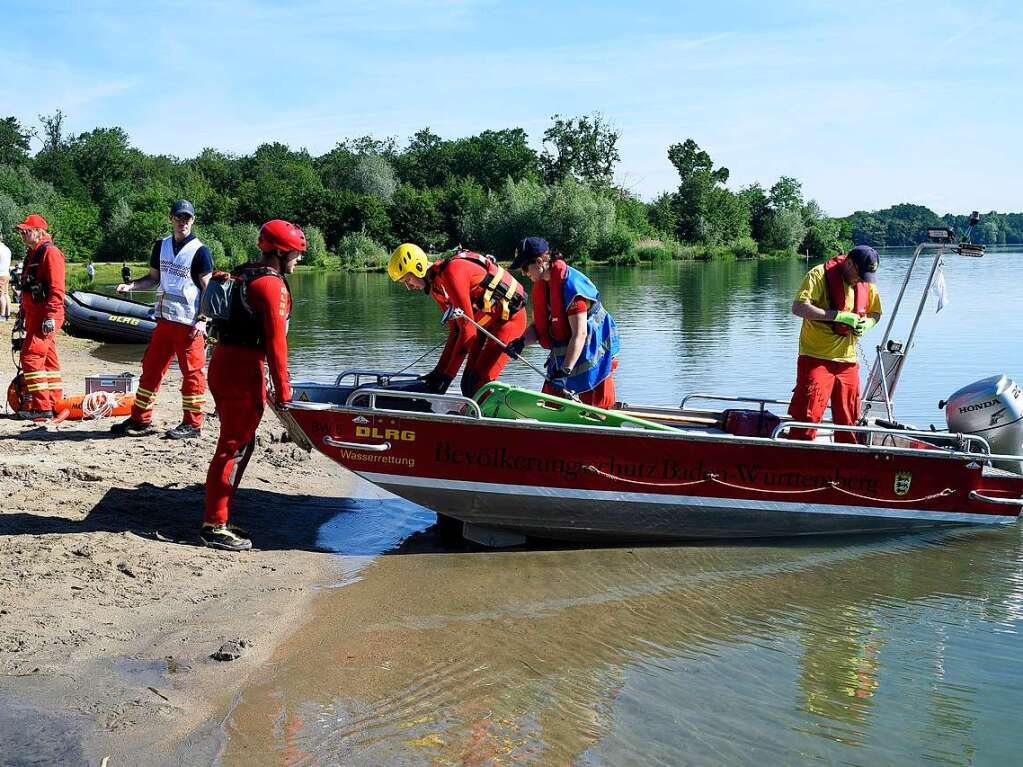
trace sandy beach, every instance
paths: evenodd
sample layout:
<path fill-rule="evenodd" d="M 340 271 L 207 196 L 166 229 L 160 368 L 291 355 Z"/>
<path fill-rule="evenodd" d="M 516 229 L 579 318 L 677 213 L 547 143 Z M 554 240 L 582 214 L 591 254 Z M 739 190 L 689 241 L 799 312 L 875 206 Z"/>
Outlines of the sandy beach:
<path fill-rule="evenodd" d="M 299 627 L 317 583 L 328 581 L 338 568 L 338 558 L 317 549 L 316 528 L 338 510 L 331 501 L 353 491 L 372 494 L 372 489 L 319 455 L 310 455 L 283 440 L 283 428 L 269 411 L 260 426 L 257 448 L 236 499 L 233 521 L 249 531 L 256 547 L 239 555 L 205 548 L 198 541 L 205 473 L 218 433 L 217 418 L 209 418 L 198 441 L 164 440 L 162 432 L 140 438 L 112 438 L 107 432 L 114 419 L 42 426 L 0 417 L 0 684 L 0 739 L 4 764 L 98 764 L 109 755 L 108 767 L 121 764 L 207 763 L 218 748 L 219 725 L 211 713 L 226 710 L 237 691 L 280 642 Z M 139 372 L 139 363 L 105 362 L 95 356 L 98 345 L 61 334 L 58 343 L 67 394 L 83 393 L 87 373 Z M 180 378 L 174 366 L 161 389 L 154 420 L 167 429 L 180 421 Z M 240 656 L 228 662 L 210 657 L 231 642 Z M 0 338 L 6 359 L 11 323 L 7 323 Z M 14 371 L 9 360 L 1 367 L 5 388 Z"/>

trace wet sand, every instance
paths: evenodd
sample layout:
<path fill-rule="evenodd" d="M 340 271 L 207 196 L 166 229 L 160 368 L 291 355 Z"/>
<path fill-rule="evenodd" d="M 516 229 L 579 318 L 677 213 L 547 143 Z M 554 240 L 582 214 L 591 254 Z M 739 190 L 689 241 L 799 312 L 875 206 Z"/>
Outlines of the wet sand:
<path fill-rule="evenodd" d="M 0 417 L 0 735 L 4 764 L 97 764 L 108 755 L 110 764 L 208 763 L 219 748 L 220 723 L 210 717 L 228 707 L 239 689 L 281 641 L 300 626 L 317 584 L 334 580 L 339 572 L 339 558 L 323 551 L 316 538 L 319 526 L 338 512 L 338 498 L 375 491 L 321 456 L 311 456 L 282 440 L 281 424 L 268 411 L 258 432 L 258 445 L 236 499 L 233 521 L 249 531 L 257 550 L 235 554 L 203 548 L 198 541 L 205 475 L 219 429 L 216 418 L 208 419 L 200 440 L 179 442 L 163 439 L 162 432 L 141 438 L 112 438 L 107 431 L 115 418 L 44 427 Z M 139 372 L 142 347 L 106 347 L 61 335 L 58 344 L 67 394 L 84 393 L 84 376 L 93 373 Z M 167 429 L 180 421 L 180 376 L 174 367 L 162 385 L 154 420 Z M 209 656 L 231 640 L 244 640 L 241 658 L 218 663 Z M 0 338 L 6 359 L 11 323 L 7 323 Z M 9 361 L 0 368 L 5 386 L 14 373 Z"/>

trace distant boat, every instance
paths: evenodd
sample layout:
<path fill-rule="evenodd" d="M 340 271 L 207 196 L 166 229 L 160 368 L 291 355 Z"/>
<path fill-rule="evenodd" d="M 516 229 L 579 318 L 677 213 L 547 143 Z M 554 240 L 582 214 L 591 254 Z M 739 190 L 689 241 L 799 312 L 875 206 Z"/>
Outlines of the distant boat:
<path fill-rule="evenodd" d="M 156 325 L 152 305 L 85 291 L 75 291 L 65 296 L 65 317 L 64 330 L 73 336 L 111 343 L 147 344 Z"/>

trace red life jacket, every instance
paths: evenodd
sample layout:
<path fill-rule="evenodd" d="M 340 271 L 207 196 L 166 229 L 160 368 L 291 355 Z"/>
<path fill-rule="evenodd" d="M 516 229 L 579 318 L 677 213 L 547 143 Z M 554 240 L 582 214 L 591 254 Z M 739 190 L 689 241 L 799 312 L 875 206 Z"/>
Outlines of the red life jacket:
<path fill-rule="evenodd" d="M 571 333 L 563 297 L 563 285 L 568 269 L 567 263 L 559 259 L 551 260 L 550 281 L 538 280 L 531 287 L 531 300 L 533 308 L 533 320 L 538 340 L 543 348 L 550 349 L 553 343 L 564 343 L 569 340 Z"/>
<path fill-rule="evenodd" d="M 492 315 L 494 319 L 507 320 L 525 308 L 526 300 L 524 289 L 512 275 L 491 257 L 465 250 L 460 250 L 455 253 L 442 259 L 431 266 L 426 278 L 429 291 L 440 303 L 451 305 L 442 285 L 436 284 L 437 279 L 443 274 L 455 258 L 471 261 L 481 267 L 486 272 L 478 283 L 470 288 L 469 292 L 472 309 L 476 315 Z"/>
<path fill-rule="evenodd" d="M 842 273 L 842 267 L 847 257 L 845 253 L 825 262 L 824 269 L 830 308 L 840 311 L 850 311 L 861 317 L 866 316 L 870 293 L 870 285 L 861 281 L 854 286 L 854 298 L 852 307 L 848 306 L 847 286 Z M 830 324 L 834 333 L 845 337 L 853 331 L 847 324 L 834 322 Z"/>

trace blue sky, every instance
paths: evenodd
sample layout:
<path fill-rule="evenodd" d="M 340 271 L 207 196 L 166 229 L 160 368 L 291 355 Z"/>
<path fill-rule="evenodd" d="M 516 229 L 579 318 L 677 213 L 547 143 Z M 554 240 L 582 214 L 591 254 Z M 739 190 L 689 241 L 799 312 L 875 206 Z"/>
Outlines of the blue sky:
<path fill-rule="evenodd" d="M 733 189 L 757 180 L 768 187 L 781 175 L 795 175 L 832 216 L 909 201 L 944 211 L 1023 210 L 1023 4 L 1016 2 L 819 2 L 788 0 L 769 2 L 503 2 L 496 0 L 382 0 L 270 2 L 0 2 L 5 31 L 0 52 L 0 112 L 34 125 L 39 114 L 63 109 L 72 132 L 119 124 L 145 152 L 191 156 L 207 145 L 241 154 L 274 139 L 321 154 L 342 138 L 364 135 L 407 137 L 425 125 L 446 138 L 517 126 L 526 130 L 537 147 L 553 113 L 570 116 L 599 111 L 622 133 L 618 181 L 647 199 L 678 184 L 665 152 L 670 144 L 691 137 L 730 170 Z"/>

